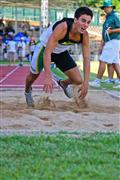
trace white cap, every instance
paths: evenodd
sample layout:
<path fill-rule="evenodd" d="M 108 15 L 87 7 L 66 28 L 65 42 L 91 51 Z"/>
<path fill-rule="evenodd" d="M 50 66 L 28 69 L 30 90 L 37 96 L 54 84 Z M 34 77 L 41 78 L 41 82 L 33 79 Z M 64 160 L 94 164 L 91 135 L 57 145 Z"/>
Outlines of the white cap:
<path fill-rule="evenodd" d="M 13 32 L 10 32 L 7 34 L 12 36 L 13 34 Z"/>
<path fill-rule="evenodd" d="M 24 40 L 24 37 L 19 38 L 22 40 Z"/>

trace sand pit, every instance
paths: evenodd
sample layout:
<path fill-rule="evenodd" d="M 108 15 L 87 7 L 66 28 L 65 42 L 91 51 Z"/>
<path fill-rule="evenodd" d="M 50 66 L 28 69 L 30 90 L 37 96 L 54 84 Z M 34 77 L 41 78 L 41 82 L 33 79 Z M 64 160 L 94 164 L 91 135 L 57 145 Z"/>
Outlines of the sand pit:
<path fill-rule="evenodd" d="M 74 99 L 69 99 L 65 96 L 63 92 L 59 91 L 54 91 L 52 95 L 48 96 L 42 91 L 38 90 L 39 91 L 33 91 L 33 96 L 35 103 L 35 108 L 28 108 L 26 104 L 23 91 L 1 91 L 0 94 L 1 99 L 0 102 L 1 108 L 0 113 L 1 117 L 0 126 L 1 132 L 8 132 L 6 131 L 12 132 L 29 131 L 29 132 L 33 131 L 46 132 L 57 132 L 61 131 L 74 132 L 108 132 L 112 131 L 117 132 L 119 131 L 120 121 L 120 113 L 119 115 L 120 107 L 120 101 L 101 91 L 89 91 L 85 101 L 82 101 L 79 106 L 75 103 Z"/>

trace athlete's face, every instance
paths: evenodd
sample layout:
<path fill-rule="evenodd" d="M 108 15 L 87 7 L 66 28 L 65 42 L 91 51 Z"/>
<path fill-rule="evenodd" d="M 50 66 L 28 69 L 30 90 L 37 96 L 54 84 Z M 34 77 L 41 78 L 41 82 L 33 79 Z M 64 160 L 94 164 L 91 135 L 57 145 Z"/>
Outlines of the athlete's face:
<path fill-rule="evenodd" d="M 76 17 L 74 20 L 75 26 L 77 30 L 77 32 L 82 33 L 84 33 L 90 24 L 92 20 L 91 16 L 87 15 L 83 14 L 85 15 L 81 15 L 78 19 Z"/>

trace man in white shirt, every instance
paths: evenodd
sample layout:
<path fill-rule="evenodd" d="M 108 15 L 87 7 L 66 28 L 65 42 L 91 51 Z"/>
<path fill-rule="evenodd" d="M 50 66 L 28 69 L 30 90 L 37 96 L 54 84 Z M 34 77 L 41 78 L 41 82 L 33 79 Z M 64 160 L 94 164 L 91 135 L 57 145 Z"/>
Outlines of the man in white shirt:
<path fill-rule="evenodd" d="M 15 64 L 16 56 L 16 43 L 13 39 L 13 36 L 12 38 L 11 36 L 10 41 L 8 41 L 8 53 L 9 65 L 13 64 L 12 63 L 12 61 L 14 65 Z"/>
<path fill-rule="evenodd" d="M 20 41 L 19 41 L 17 46 L 18 52 L 18 60 L 20 61 L 19 65 L 22 66 L 23 66 L 23 62 L 25 55 L 25 53 L 26 45 L 24 41 L 24 37 L 21 37 Z"/>

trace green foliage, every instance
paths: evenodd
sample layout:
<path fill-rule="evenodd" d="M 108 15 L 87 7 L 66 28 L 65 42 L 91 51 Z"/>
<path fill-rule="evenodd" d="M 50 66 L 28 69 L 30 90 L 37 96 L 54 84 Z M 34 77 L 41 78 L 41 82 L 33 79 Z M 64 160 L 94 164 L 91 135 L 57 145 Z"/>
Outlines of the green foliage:
<path fill-rule="evenodd" d="M 12 180 L 19 179 L 23 179 L 27 180 L 31 179 L 38 180 L 36 179 L 47 180 L 59 180 L 63 179 L 67 180 L 80 179 L 86 179 L 86 180 L 90 179 L 99 180 L 97 179 L 103 180 L 107 179 L 112 180 L 118 180 L 119 174 L 119 167 L 120 159 L 119 161 L 120 154 L 119 147 L 120 135 L 111 133 L 112 134 L 101 134 L 97 133 L 92 135 L 83 135 L 79 137 L 75 138 L 70 137 L 70 135 L 64 134 L 53 136 L 42 136 L 32 137 L 22 136 L 4 137 L 0 137 L 0 164 L 1 164 L 0 168 L 1 176 L 0 174 L 1 179 L 7 179 Z"/>
<path fill-rule="evenodd" d="M 81 5 L 85 5 L 90 6 L 94 8 L 98 8 L 99 10 L 99 7 L 103 4 L 103 0 L 98 0 L 100 1 L 96 0 L 83 0 L 85 1 L 81 0 L 76 0 L 76 5 L 81 6 Z M 116 11 L 120 12 L 120 4 L 119 0 L 114 0 L 112 1 L 113 5 L 117 6 L 116 7 Z"/>
<path fill-rule="evenodd" d="M 49 1 L 49 5 L 51 6 L 58 7 L 66 7 L 64 8 L 68 7 L 75 8 L 79 6 L 83 6 L 86 5 L 94 8 L 98 8 L 103 4 L 103 0 L 83 0 L 85 1 L 81 0 L 58 0 L 60 1 L 56 0 L 47 0 Z M 38 6 L 39 6 L 39 5 L 41 1 L 42 0 L 25 0 L 27 1 L 21 0 L 20 3 L 23 3 L 28 4 L 26 3 L 32 4 Z M 112 0 L 113 4 L 116 5 L 116 10 L 120 12 L 120 4 L 119 0 Z M 15 0 L 9 0 L 9 2 L 17 3 L 19 1 Z"/>

